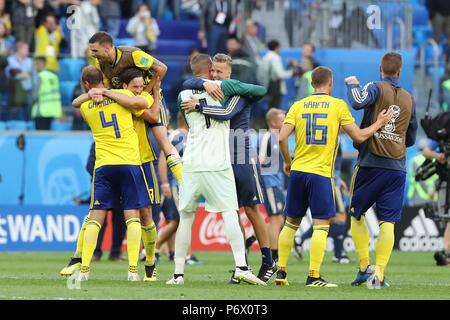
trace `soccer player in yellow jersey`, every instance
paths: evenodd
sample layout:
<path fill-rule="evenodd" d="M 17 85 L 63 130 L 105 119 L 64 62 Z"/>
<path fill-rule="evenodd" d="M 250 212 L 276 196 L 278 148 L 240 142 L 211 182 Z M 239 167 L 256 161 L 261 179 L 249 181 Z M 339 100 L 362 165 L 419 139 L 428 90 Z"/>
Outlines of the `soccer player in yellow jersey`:
<path fill-rule="evenodd" d="M 81 255 L 81 268 L 78 280 L 83 281 L 88 280 L 90 272 L 90 264 L 100 228 L 103 223 L 107 210 L 118 207 L 122 204 L 127 226 L 127 248 L 129 264 L 128 275 L 128 281 L 138 281 L 137 268 L 141 238 L 141 223 L 139 217 L 139 208 L 148 207 L 151 203 L 147 182 L 141 164 L 141 157 L 138 137 L 133 120 L 133 114 L 141 116 L 149 102 L 142 98 L 136 97 L 130 90 L 119 90 L 128 97 L 129 105 L 138 109 L 127 108 L 109 98 L 105 97 L 101 104 L 89 100 L 82 104 L 80 110 L 83 117 L 91 129 L 95 141 L 96 155 L 89 217 L 85 227 Z M 83 69 L 81 76 L 81 82 L 86 91 L 92 88 L 103 88 L 103 81 L 101 73 L 96 67 L 88 66 Z"/>
<path fill-rule="evenodd" d="M 344 101 L 330 96 L 333 86 L 333 78 L 332 71 L 325 67 L 318 67 L 313 70 L 311 83 L 315 90 L 313 95 L 294 103 L 288 112 L 279 136 L 280 148 L 285 164 L 285 169 L 289 174 L 289 179 L 285 211 L 286 221 L 278 239 L 279 253 L 279 259 L 277 276 L 275 281 L 277 285 L 288 285 L 286 264 L 293 244 L 295 234 L 309 206 L 312 216 L 314 229 L 310 245 L 310 259 L 309 272 L 306 282 L 306 286 L 319 287 L 336 287 L 336 284 L 328 283 L 320 277 L 320 270 L 325 250 L 327 237 L 331 218 L 335 217 L 334 192 L 334 165 L 337 148 L 336 144 L 340 127 L 355 141 L 359 143 L 370 137 L 392 117 L 392 112 L 384 110 L 380 113 L 376 122 L 368 128 L 361 129 L 357 126 L 348 106 Z M 296 143 L 294 159 L 290 157 L 288 147 L 288 138 L 294 130 Z"/>
<path fill-rule="evenodd" d="M 138 135 L 140 153 L 142 165 L 145 175 L 150 196 L 151 204 L 160 204 L 160 194 L 155 171 L 152 161 L 157 160 L 149 140 L 148 122 L 153 119 L 150 110 L 142 110 L 142 115 L 140 112 L 134 113 L 133 120 L 134 126 Z M 146 259 L 145 268 L 146 274 L 143 281 L 152 281 L 156 280 L 155 267 L 155 250 L 157 234 L 157 230 L 153 220 L 151 206 L 140 208 L 139 213 L 142 226 L 142 236 L 146 253 Z M 159 82 L 154 86 L 152 95 L 143 90 L 144 80 L 142 71 L 136 68 L 128 68 L 122 73 L 121 78 L 123 85 L 123 89 L 129 90 L 136 96 L 144 98 L 147 102 L 147 108 L 157 108 L 160 102 L 159 95 Z M 129 99 L 129 96 L 119 90 L 111 90 L 103 88 L 91 88 L 89 92 L 80 96 L 74 100 L 73 105 L 77 107 L 92 98 L 97 99 L 104 96 L 112 99 L 123 106 L 133 108 L 132 104 L 134 100 Z M 79 241 L 82 241 L 82 235 L 86 222 L 85 222 L 81 229 Z M 63 270 L 62 275 L 72 274 L 70 269 Z M 81 243 L 76 247 L 82 247 Z"/>
<path fill-rule="evenodd" d="M 145 74 L 145 84 L 144 91 L 151 93 L 156 82 L 162 80 L 167 70 L 167 66 L 163 63 L 145 52 L 135 47 L 125 46 L 114 46 L 112 37 L 106 32 L 101 31 L 94 34 L 89 41 L 89 47 L 92 57 L 96 58 L 97 62 L 96 66 L 102 71 L 105 85 L 109 88 L 122 89 L 121 75 L 125 69 L 132 67 L 140 68 Z M 152 122 L 151 130 L 154 135 L 157 142 L 165 154 L 168 165 L 178 182 L 180 183 L 182 167 L 181 159 L 176 149 L 168 140 L 167 127 L 167 114 L 165 101 L 161 93 L 161 107 L 152 109 L 152 113 L 159 114 L 158 120 Z"/>

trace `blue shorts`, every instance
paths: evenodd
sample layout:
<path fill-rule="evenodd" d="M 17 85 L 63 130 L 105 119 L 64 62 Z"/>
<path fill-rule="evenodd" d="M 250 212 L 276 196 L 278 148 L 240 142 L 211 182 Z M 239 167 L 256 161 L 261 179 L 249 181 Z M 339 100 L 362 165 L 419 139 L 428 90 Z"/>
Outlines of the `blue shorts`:
<path fill-rule="evenodd" d="M 283 190 L 276 186 L 273 187 L 266 187 L 264 197 L 265 195 L 265 200 L 264 205 L 266 209 L 266 211 L 269 217 L 276 214 L 282 214 L 285 206 L 285 196 Z"/>
<path fill-rule="evenodd" d="M 152 205 L 156 204 L 160 204 L 160 192 L 155 169 L 152 161 L 144 163 L 143 162 L 142 166 L 145 176 L 147 183 L 150 199 Z"/>
<path fill-rule="evenodd" d="M 326 219 L 335 217 L 334 190 L 334 186 L 331 179 L 320 175 L 291 170 L 288 182 L 285 213 L 286 216 L 292 218 L 300 218 L 304 217 L 309 206 L 311 212 L 312 219 Z"/>
<path fill-rule="evenodd" d="M 163 126 L 167 127 L 168 123 L 167 108 L 166 103 L 164 97 L 161 98 L 160 111 L 159 120 L 157 123 L 153 124 L 149 124 L 149 127 Z"/>
<path fill-rule="evenodd" d="M 349 214 L 359 220 L 361 216 L 371 207 L 376 203 L 376 213 L 378 220 L 390 222 L 397 222 L 401 220 L 401 214 L 403 203 L 406 177 L 406 173 L 401 171 L 378 168 L 364 167 L 360 167 L 356 166 L 353 175 L 350 191 L 350 210 Z"/>
<path fill-rule="evenodd" d="M 178 199 L 178 190 L 177 186 L 171 186 L 172 193 L 172 197 L 169 199 L 164 198 L 162 202 L 161 209 L 163 212 L 165 219 L 179 222 L 180 218 L 178 210 L 176 203 Z"/>
<path fill-rule="evenodd" d="M 91 205 L 90 209 L 95 210 L 107 210 L 121 207 L 121 201 L 124 210 L 142 208 L 150 205 L 151 203 L 144 172 L 140 165 L 105 165 L 96 169 L 93 175 Z"/>
<path fill-rule="evenodd" d="M 237 194 L 238 202 L 239 207 L 251 206 L 264 203 L 263 187 L 264 187 L 263 181 L 260 174 L 260 166 L 254 163 L 252 164 L 232 164 L 233 173 L 234 173 Z"/>

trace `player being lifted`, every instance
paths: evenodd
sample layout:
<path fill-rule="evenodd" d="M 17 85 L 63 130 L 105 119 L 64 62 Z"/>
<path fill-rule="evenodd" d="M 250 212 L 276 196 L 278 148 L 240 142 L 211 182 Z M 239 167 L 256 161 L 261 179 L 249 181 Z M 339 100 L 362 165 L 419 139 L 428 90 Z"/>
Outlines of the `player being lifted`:
<path fill-rule="evenodd" d="M 96 158 L 92 186 L 90 213 L 82 228 L 77 246 L 77 252 L 81 251 L 81 268 L 78 278 L 79 282 L 88 280 L 90 272 L 90 264 L 96 244 L 99 231 L 104 221 L 107 210 L 118 207 L 122 204 L 127 226 L 127 247 L 129 264 L 128 275 L 128 281 L 138 281 L 137 267 L 141 238 L 141 231 L 140 208 L 148 207 L 151 203 L 148 185 L 141 164 L 141 156 L 138 137 L 133 120 L 133 115 L 140 116 L 147 111 L 149 101 L 140 97 L 135 97 L 130 90 L 109 90 L 113 97 L 118 91 L 129 97 L 124 101 L 133 108 L 127 108 L 110 98 L 105 97 L 100 105 L 89 99 L 81 105 L 80 110 L 83 117 L 91 129 L 95 143 Z M 100 71 L 94 67 L 89 66 L 82 69 L 81 82 L 85 90 L 88 91 L 93 88 L 104 88 L 103 79 Z M 147 218 L 153 224 L 150 214 Z"/>
<path fill-rule="evenodd" d="M 186 113 L 182 110 L 189 128 L 186 147 L 183 156 L 183 174 L 180 186 L 179 199 L 180 222 L 177 230 L 175 242 L 175 271 L 173 277 L 166 284 L 184 284 L 184 268 L 187 251 L 190 246 L 192 227 L 197 209 L 203 196 L 205 200 L 205 210 L 209 212 L 221 212 L 224 221 L 226 237 L 232 249 L 235 262 L 235 278 L 249 283 L 265 285 L 266 284 L 254 275 L 247 264 L 244 239 L 239 223 L 239 219 L 237 214 L 238 206 L 234 177 L 230 159 L 229 140 L 229 121 L 220 121 L 197 112 Z M 190 65 L 195 77 L 209 79 L 212 62 L 208 54 L 199 54 L 191 59 Z M 229 79 L 227 83 L 222 81 L 221 88 L 227 100 L 235 95 L 258 95 L 259 86 L 246 85 L 234 86 Z M 180 93 L 178 99 L 179 107 L 182 101 L 189 100 L 193 96 L 209 105 L 221 106 L 220 102 L 212 98 L 205 90 L 184 89 Z M 262 96 L 266 92 L 263 88 Z"/>
<path fill-rule="evenodd" d="M 340 127 L 355 141 L 359 143 L 371 137 L 374 133 L 391 119 L 393 112 L 384 110 L 380 112 L 376 121 L 369 127 L 361 129 L 357 126 L 348 106 L 344 101 L 330 96 L 333 88 L 333 75 L 331 69 L 324 67 L 318 67 L 312 71 L 312 85 L 315 90 L 313 95 L 294 103 L 288 112 L 279 136 L 280 149 L 285 162 L 285 170 L 290 173 L 289 178 L 285 211 L 286 221 L 279 237 L 279 262 L 276 280 L 276 285 L 288 285 L 287 276 L 287 261 L 292 247 L 295 234 L 309 206 L 313 221 L 313 233 L 310 245 L 310 259 L 309 272 L 306 282 L 306 286 L 317 287 L 337 287 L 336 284 L 328 283 L 320 277 L 320 267 L 323 260 L 329 228 L 331 218 L 335 217 L 334 192 L 334 165 L 337 148 L 336 144 Z M 288 138 L 294 130 L 296 143 L 294 159 L 290 158 L 288 146 Z"/>
<path fill-rule="evenodd" d="M 104 82 L 107 88 L 122 89 L 121 75 L 126 68 L 133 67 L 140 69 L 144 72 L 144 78 L 145 82 L 144 91 L 151 93 L 156 81 L 161 81 L 167 71 L 167 66 L 163 63 L 140 49 L 128 46 L 114 46 L 112 37 L 106 32 L 101 31 L 94 34 L 89 41 L 89 48 L 92 57 L 96 58 L 97 67 L 101 70 L 104 78 Z M 156 140 L 166 156 L 167 164 L 177 180 L 179 184 L 180 182 L 182 167 L 181 159 L 176 149 L 168 140 L 167 129 L 167 120 L 166 103 L 161 93 L 161 108 L 151 108 L 152 117 L 159 114 L 159 120 L 149 125 Z"/>
<path fill-rule="evenodd" d="M 150 110 L 146 109 L 140 117 L 133 116 L 134 125 L 139 138 L 139 147 L 143 169 L 147 180 L 151 204 L 159 204 L 160 200 L 158 184 L 156 180 L 155 170 L 153 166 L 153 162 L 156 158 L 148 137 L 149 132 L 146 128 L 146 122 L 153 120 Z M 145 249 L 147 253 L 145 263 L 145 274 L 144 281 L 152 281 L 156 280 L 155 269 L 155 249 L 157 234 L 156 225 L 153 223 L 151 205 L 140 209 L 140 217 L 142 225 L 142 237 Z M 159 82 L 156 83 L 152 95 L 143 91 L 144 81 L 142 70 L 132 67 L 127 69 L 122 73 L 121 77 L 123 89 L 129 90 L 136 96 L 143 98 L 147 101 L 147 108 L 155 108 L 160 103 L 159 94 Z M 132 99 L 126 94 L 114 90 L 110 90 L 103 88 L 91 88 L 88 93 L 75 99 L 73 103 L 75 107 L 79 107 L 83 103 L 93 97 L 104 96 L 112 99 L 122 105 L 131 108 L 137 99 Z M 76 257 L 80 255 L 77 250 L 69 265 L 61 271 L 61 275 L 71 275 L 77 267 L 78 259 Z M 81 250 L 83 238 L 82 234 L 84 231 L 86 221 L 81 229 L 77 247 Z"/>

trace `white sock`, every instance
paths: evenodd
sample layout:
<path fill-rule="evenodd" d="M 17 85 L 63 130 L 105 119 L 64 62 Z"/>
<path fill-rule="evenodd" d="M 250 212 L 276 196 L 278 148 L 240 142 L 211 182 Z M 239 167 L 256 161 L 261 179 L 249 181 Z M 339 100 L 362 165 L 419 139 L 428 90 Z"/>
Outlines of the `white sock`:
<path fill-rule="evenodd" d="M 246 258 L 245 254 L 245 244 L 243 238 L 242 232 L 240 228 L 238 217 L 235 211 L 225 211 L 227 212 L 222 212 L 222 216 L 225 224 L 225 231 L 227 240 L 231 246 L 235 261 L 236 266 L 247 266 Z"/>
<path fill-rule="evenodd" d="M 195 212 L 180 212 L 180 219 L 176 234 L 175 241 L 175 252 L 174 256 L 175 270 L 174 274 L 184 274 L 184 269 L 186 256 L 191 244 L 191 239 L 192 227 L 194 220 L 195 216 Z"/>

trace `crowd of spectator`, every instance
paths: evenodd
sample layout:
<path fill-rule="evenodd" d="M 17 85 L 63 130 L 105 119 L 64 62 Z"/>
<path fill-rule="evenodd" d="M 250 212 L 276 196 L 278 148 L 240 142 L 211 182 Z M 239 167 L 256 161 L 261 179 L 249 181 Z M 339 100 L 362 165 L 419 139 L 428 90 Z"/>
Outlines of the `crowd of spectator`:
<path fill-rule="evenodd" d="M 57 81 L 52 88 L 52 99 L 61 100 L 61 94 L 57 95 L 53 90 L 58 87 L 59 61 L 62 55 L 74 58 L 87 58 L 89 65 L 93 63 L 88 51 L 88 40 L 96 31 L 103 30 L 115 38 L 119 35 L 121 19 L 129 19 L 125 29 L 133 39 L 134 45 L 151 54 L 155 51 L 160 30 L 157 20 L 164 19 L 168 11 L 171 19 L 190 19 L 199 21 L 198 48 L 192 48 L 192 53 L 206 52 L 212 55 L 219 53 L 228 53 L 233 59 L 233 77 L 244 82 L 262 84 L 257 75 L 262 68 L 263 60 L 260 53 L 265 46 L 265 39 L 261 39 L 260 24 L 251 19 L 251 10 L 261 5 L 259 1 L 246 2 L 246 18 L 239 35 L 237 25 L 237 6 L 240 0 L 158 0 L 155 4 L 154 0 L 0 0 L 0 121 L 20 120 L 35 121 L 35 129 L 48 129 L 50 122 L 60 114 L 61 102 L 57 103 L 56 111 L 50 112 L 51 116 L 45 117 L 46 112 L 33 112 L 36 106 L 44 102 L 38 98 L 41 87 L 50 81 Z M 73 119 L 73 129 L 85 129 L 81 117 L 75 112 Z M 181 73 L 179 82 L 192 75 L 186 67 Z M 171 92 L 165 93 L 176 95 L 175 90 L 178 86 L 174 83 Z M 80 88 L 76 87 L 73 95 L 80 93 Z M 57 77 L 51 77 L 47 71 L 54 73 Z"/>

